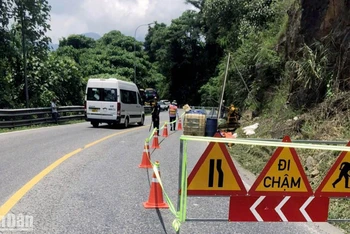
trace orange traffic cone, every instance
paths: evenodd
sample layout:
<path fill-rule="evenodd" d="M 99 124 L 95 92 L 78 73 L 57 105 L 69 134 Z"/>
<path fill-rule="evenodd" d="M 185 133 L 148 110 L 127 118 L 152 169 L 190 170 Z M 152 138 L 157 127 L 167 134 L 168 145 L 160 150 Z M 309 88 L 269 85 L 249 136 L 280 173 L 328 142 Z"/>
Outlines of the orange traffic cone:
<path fill-rule="evenodd" d="M 177 129 L 180 130 L 184 130 L 182 128 L 181 117 L 179 117 L 178 120 L 178 125 Z"/>
<path fill-rule="evenodd" d="M 148 201 L 143 203 L 143 205 L 146 209 L 157 208 L 169 208 L 169 207 L 163 200 L 163 192 L 155 173 L 154 171 L 153 173 L 152 180 L 149 197 Z M 156 160 L 154 170 L 157 170 L 160 176 L 159 166 L 159 162 L 157 161 Z"/>
<path fill-rule="evenodd" d="M 162 135 L 164 137 L 168 137 L 168 130 L 167 123 L 165 123 Z"/>
<path fill-rule="evenodd" d="M 150 154 L 149 147 L 148 143 L 145 142 L 144 149 L 143 151 L 141 165 L 140 163 L 139 168 L 152 168 L 152 166 L 150 160 Z"/>
<path fill-rule="evenodd" d="M 153 137 L 152 148 L 155 149 L 160 149 L 158 138 L 158 136 L 157 132 L 155 132 Z"/>

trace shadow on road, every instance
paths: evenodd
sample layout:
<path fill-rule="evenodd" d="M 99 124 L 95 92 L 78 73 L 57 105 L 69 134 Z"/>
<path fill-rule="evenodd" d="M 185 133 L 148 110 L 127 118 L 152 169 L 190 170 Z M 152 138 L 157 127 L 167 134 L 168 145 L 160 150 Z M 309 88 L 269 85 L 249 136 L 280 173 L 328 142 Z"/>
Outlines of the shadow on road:
<path fill-rule="evenodd" d="M 96 129 L 101 129 L 116 130 L 123 130 L 135 128 L 139 127 L 143 127 L 138 125 L 137 124 L 133 125 L 130 124 L 128 127 L 129 128 L 125 128 L 122 126 L 116 125 L 112 125 L 104 124 L 103 125 L 99 125 Z M 92 125 L 88 128 L 95 128 Z"/>

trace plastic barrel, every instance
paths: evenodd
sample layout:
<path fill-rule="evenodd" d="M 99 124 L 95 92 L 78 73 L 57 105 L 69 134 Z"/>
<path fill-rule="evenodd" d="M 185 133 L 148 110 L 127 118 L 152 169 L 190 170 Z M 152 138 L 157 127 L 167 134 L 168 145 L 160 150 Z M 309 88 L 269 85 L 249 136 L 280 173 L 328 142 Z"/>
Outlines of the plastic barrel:
<path fill-rule="evenodd" d="M 206 125 L 205 135 L 211 137 L 213 137 L 217 131 L 217 120 L 218 122 L 217 118 L 207 118 Z"/>

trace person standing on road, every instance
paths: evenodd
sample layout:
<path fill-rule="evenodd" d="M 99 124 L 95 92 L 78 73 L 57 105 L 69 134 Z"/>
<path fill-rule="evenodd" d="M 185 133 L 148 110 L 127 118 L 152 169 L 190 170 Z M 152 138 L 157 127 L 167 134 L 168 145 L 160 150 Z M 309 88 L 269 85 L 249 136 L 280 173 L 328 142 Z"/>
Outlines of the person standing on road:
<path fill-rule="evenodd" d="M 53 98 L 51 102 L 52 118 L 53 120 L 57 125 L 58 121 L 58 116 L 57 103 L 56 105 L 57 99 L 55 98 Z"/>
<path fill-rule="evenodd" d="M 152 111 L 152 117 L 153 127 L 156 128 L 157 128 L 157 134 L 159 137 L 159 129 L 160 119 L 159 115 L 161 110 L 160 106 L 156 97 L 154 99 L 154 103 Z"/>
<path fill-rule="evenodd" d="M 174 100 L 169 106 L 169 111 L 170 127 L 171 127 L 170 131 L 175 131 L 176 129 L 176 118 L 178 115 L 178 110 L 176 100 Z"/>

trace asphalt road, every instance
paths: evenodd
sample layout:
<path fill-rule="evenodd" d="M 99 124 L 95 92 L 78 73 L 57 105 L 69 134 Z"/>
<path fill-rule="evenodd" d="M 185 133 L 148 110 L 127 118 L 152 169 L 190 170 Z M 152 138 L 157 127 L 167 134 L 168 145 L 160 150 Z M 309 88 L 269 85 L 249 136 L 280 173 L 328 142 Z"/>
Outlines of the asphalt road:
<path fill-rule="evenodd" d="M 137 168 L 141 161 L 144 141 L 149 135 L 150 116 L 148 116 L 143 127 L 136 126 L 128 129 L 111 129 L 105 125 L 95 129 L 88 123 L 50 127 L 32 130 L 0 134 L 0 170 L 1 174 L 0 187 L 0 213 L 5 204 L 15 200 L 20 191 L 28 190 L 18 202 L 14 202 L 10 213 L 29 215 L 33 216 L 34 224 L 33 233 L 175 233 L 171 225 L 174 217 L 169 210 L 144 209 L 142 203 L 148 200 L 150 181 L 153 171 Z M 329 224 L 285 223 L 239 223 L 217 222 L 187 222 L 181 225 L 180 233 L 269 233 L 342 233 Z M 178 186 L 179 154 L 179 141 L 182 131 L 170 132 L 169 138 L 159 137 L 161 149 L 154 150 L 151 156 L 152 161 L 158 160 L 160 164 L 161 177 L 167 193 L 176 207 Z M 187 218 L 212 218 L 227 219 L 229 199 L 224 197 L 189 197 L 187 204 Z M 208 143 L 188 142 L 188 167 L 190 172 L 206 147 Z M 54 162 L 63 157 L 68 158 L 49 172 L 46 176 L 36 176 Z M 252 184 L 254 179 L 250 173 L 237 166 L 245 183 Z M 38 179 L 36 184 L 25 184 L 34 177 Z M 162 122 L 167 120 L 167 112 L 162 112 L 161 117 Z M 69 154 L 78 149 L 74 154 Z"/>

